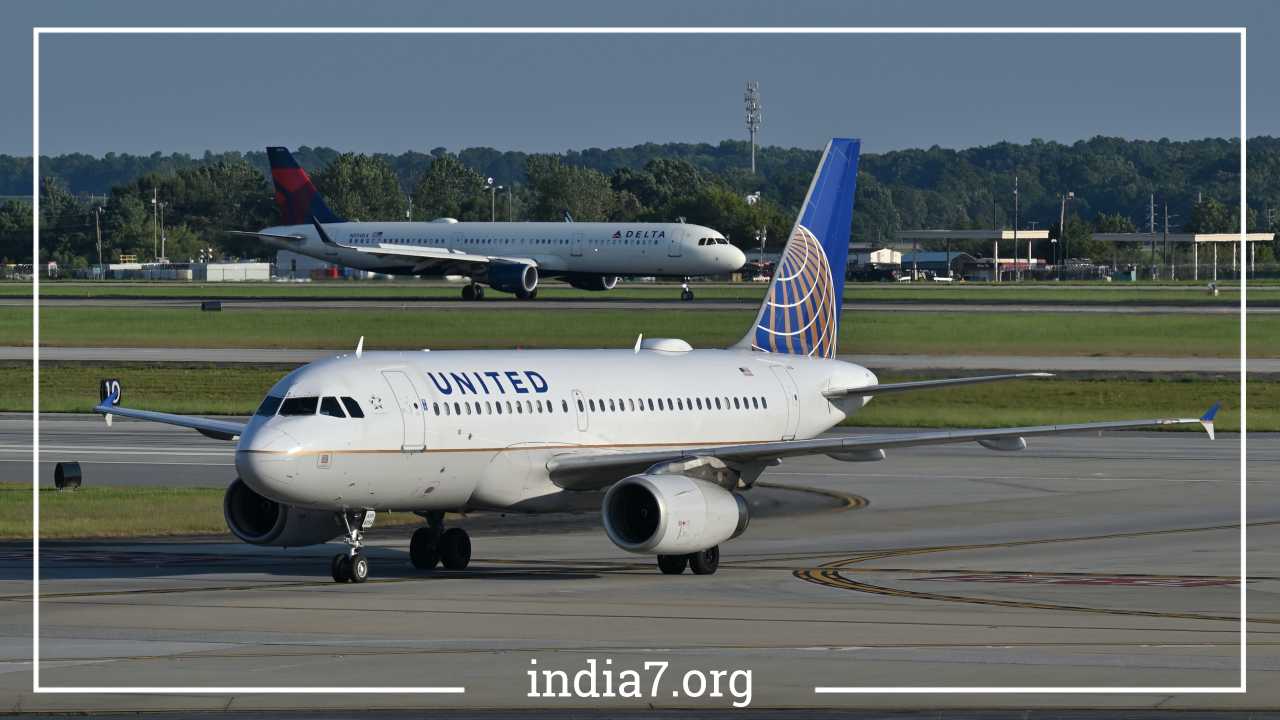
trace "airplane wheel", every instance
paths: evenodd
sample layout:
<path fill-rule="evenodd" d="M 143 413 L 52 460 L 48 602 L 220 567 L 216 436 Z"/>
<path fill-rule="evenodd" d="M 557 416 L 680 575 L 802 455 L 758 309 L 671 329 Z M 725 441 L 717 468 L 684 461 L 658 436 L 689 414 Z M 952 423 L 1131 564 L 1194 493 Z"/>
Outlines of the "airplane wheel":
<path fill-rule="evenodd" d="M 476 299 L 476 286 L 470 284 L 463 287 L 461 292 L 461 296 L 464 301 L 472 301 Z"/>
<path fill-rule="evenodd" d="M 471 556 L 471 541 L 465 530 L 455 527 L 447 530 L 440 538 L 440 557 L 442 565 L 449 570 L 463 570 L 468 566 Z"/>
<path fill-rule="evenodd" d="M 474 288 L 475 296 L 474 300 L 483 300 L 485 296 L 485 291 L 482 285 L 475 285 Z"/>
<path fill-rule="evenodd" d="M 689 556 L 685 555 L 658 555 L 657 560 L 658 566 L 663 574 L 674 575 L 678 575 L 683 573 L 688 563 Z"/>
<path fill-rule="evenodd" d="M 439 545 L 431 528 L 420 528 L 411 535 L 410 550 L 410 559 L 415 568 L 426 570 L 434 569 L 440 559 Z"/>
<path fill-rule="evenodd" d="M 681 301 L 692 301 L 694 298 L 694 293 L 690 290 L 686 290 L 681 292 Z"/>
<path fill-rule="evenodd" d="M 369 573 L 369 564 L 367 558 L 362 554 L 357 554 L 351 559 L 343 563 L 345 569 L 350 582 L 359 584 L 364 582 L 368 579 Z"/>
<path fill-rule="evenodd" d="M 718 546 L 714 546 L 706 550 L 688 555 L 688 559 L 689 565 L 693 573 L 697 575 L 706 575 L 713 574 L 717 571 L 719 562 L 719 553 Z"/>
<path fill-rule="evenodd" d="M 340 583 L 348 582 L 348 575 L 345 566 L 347 562 L 347 555 L 344 553 L 338 553 L 331 559 L 331 574 L 334 581 Z"/>

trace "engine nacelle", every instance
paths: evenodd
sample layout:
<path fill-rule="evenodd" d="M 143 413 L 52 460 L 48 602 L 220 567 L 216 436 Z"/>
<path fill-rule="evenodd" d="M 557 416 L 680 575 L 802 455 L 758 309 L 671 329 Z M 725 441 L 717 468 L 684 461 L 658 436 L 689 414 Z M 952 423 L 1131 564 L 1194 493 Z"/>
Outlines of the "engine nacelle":
<path fill-rule="evenodd" d="M 633 553 L 675 555 L 705 550 L 741 534 L 749 522 L 748 506 L 742 497 L 715 484 L 680 475 L 633 475 L 613 485 L 603 498 L 602 509 L 604 525 L 609 539 L 621 548 Z"/>
<path fill-rule="evenodd" d="M 583 290 L 594 291 L 604 291 L 613 290 L 619 282 L 619 276 L 584 275 L 578 274 L 566 275 L 565 279 L 572 287 Z"/>
<path fill-rule="evenodd" d="M 516 262 L 490 262 L 487 272 L 487 283 L 496 290 L 509 293 L 531 293 L 537 288 L 539 279 L 538 269 L 535 265 Z"/>
<path fill-rule="evenodd" d="M 345 533 L 340 517 L 335 512 L 308 510 L 278 503 L 259 495 L 238 477 L 228 488 L 224 496 L 224 517 L 228 527 L 237 538 L 246 543 L 265 546 L 296 547 L 323 543 Z"/>

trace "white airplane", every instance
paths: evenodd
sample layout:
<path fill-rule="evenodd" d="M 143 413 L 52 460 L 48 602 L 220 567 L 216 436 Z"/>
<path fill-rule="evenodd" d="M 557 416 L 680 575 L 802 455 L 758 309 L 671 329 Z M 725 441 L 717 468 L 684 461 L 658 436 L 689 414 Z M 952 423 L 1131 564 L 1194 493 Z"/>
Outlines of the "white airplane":
<path fill-rule="evenodd" d="M 535 298 L 540 277 L 560 277 L 578 289 L 601 291 L 614 289 L 620 276 L 688 277 L 731 273 L 744 266 L 745 254 L 712 228 L 682 223 L 523 222 L 519 223 L 460 222 L 447 217 L 430 222 L 364 222 L 343 220 L 330 210 L 304 170 L 285 147 L 267 147 L 282 225 L 255 232 L 229 231 L 232 235 L 250 236 L 285 249 L 332 263 L 386 274 L 424 276 L 462 275 L 472 280 L 461 292 L 465 300 L 483 299 L 485 285 L 523 300 Z M 685 288 L 681 299 L 692 300 L 692 291 Z"/>
<path fill-rule="evenodd" d="M 720 544 L 743 533 L 750 517 L 741 493 L 749 491 L 764 471 L 787 457 L 820 454 L 844 461 L 880 461 L 888 449 L 972 441 L 996 451 L 1022 450 L 1030 436 L 1200 422 L 1212 438 L 1216 405 L 1200 418 L 1163 418 L 1030 427 L 820 437 L 878 395 L 1049 374 L 1027 373 L 883 384 L 867 368 L 837 359 L 837 334 L 859 147 L 858 140 L 833 139 L 827 147 L 753 328 L 731 348 L 695 350 L 679 339 L 639 339 L 633 348 L 591 350 L 363 352 L 363 338 L 354 351 L 293 370 L 272 388 L 251 420 L 241 423 L 123 408 L 118 383 L 106 380 L 96 412 L 189 427 L 211 437 L 237 441 L 236 478 L 224 496 L 225 521 L 237 537 L 250 544 L 295 547 L 342 538 L 349 548 L 331 559 L 334 581 L 364 582 L 370 569 L 361 544 L 377 510 L 411 511 L 428 521 L 412 535 L 409 557 L 418 568 L 464 569 L 472 546 L 464 529 L 443 527 L 445 511 L 488 510 L 537 513 L 571 509 L 588 492 L 606 491 L 600 508 L 607 537 L 624 551 L 655 556 L 663 573 L 715 573 Z"/>

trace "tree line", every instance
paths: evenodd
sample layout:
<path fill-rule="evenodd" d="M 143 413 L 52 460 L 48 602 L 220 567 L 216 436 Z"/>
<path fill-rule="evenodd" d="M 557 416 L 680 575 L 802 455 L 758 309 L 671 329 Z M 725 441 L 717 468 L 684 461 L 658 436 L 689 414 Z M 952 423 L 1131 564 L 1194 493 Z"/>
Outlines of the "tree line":
<path fill-rule="evenodd" d="M 716 228 L 745 249 L 756 248 L 756 232 L 764 230 L 774 250 L 786 236 L 819 158 L 819 150 L 767 147 L 759 149 L 755 176 L 743 166 L 750 150 L 746 142 L 724 141 L 718 144 L 654 144 L 543 155 L 479 148 L 365 155 L 306 145 L 293 151 L 337 214 L 354 219 L 562 220 L 669 221 L 680 219 Z M 855 241 L 889 243 L 898 229 L 1013 227 L 1013 185 L 1017 176 L 1020 227 L 1046 227 L 1069 240 L 1073 256 L 1113 256 L 1119 251 L 1093 242 L 1092 232 L 1147 231 L 1153 194 L 1159 232 L 1167 202 L 1173 231 L 1226 233 L 1238 224 L 1238 143 L 1230 140 L 1144 141 L 1098 137 L 1070 144 L 1040 141 L 954 150 L 935 147 L 862 155 L 852 233 Z M 42 254 L 70 268 L 98 262 L 96 217 L 101 231 L 104 262 L 128 255 L 152 258 L 162 211 L 166 254 L 171 258 L 266 256 L 262 245 L 224 234 L 223 230 L 260 228 L 276 223 L 265 152 L 206 153 L 202 156 L 109 154 L 100 158 L 76 153 L 41 159 Z M 1280 230 L 1280 139 L 1260 136 L 1249 141 L 1249 228 Z M 0 202 L 0 255 L 10 261 L 30 261 L 30 206 L 20 198 Z M 32 170 L 29 158 L 0 155 L 0 196 L 29 194 Z M 1064 234 L 1057 227 L 1062 192 L 1073 191 Z"/>

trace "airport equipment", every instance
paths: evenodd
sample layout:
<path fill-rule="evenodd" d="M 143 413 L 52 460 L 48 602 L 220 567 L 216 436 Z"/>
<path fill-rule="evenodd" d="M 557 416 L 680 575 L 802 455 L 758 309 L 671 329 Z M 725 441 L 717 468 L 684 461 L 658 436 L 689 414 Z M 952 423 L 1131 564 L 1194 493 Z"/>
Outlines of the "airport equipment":
<path fill-rule="evenodd" d="M 536 297 L 539 281 L 545 277 L 560 277 L 577 289 L 600 291 L 613 290 L 621 276 L 688 277 L 730 274 L 745 264 L 745 254 L 712 228 L 686 223 L 605 223 L 571 222 L 473 223 L 443 217 L 430 222 L 351 222 L 334 214 L 286 147 L 268 147 L 268 151 L 282 225 L 255 232 L 230 231 L 236 235 L 255 237 L 269 244 L 331 263 L 384 274 L 419 276 L 464 276 L 471 280 L 462 290 L 463 300 L 483 300 L 486 287 L 527 300 Z"/>
<path fill-rule="evenodd" d="M 751 515 L 744 496 L 767 469 L 792 456 L 823 455 L 847 462 L 878 461 L 890 450 L 969 441 L 999 452 L 1022 450 L 1027 437 L 1199 422 L 1212 436 L 1215 407 L 1199 418 L 1163 418 L 1007 428 L 823 437 L 823 433 L 882 394 L 1050 376 L 1035 372 L 882 384 L 870 370 L 838 359 L 839 326 L 860 141 L 835 138 L 828 144 L 755 320 L 738 342 L 726 349 L 695 350 L 684 339 L 638 337 L 633 346 L 618 349 L 572 350 L 366 352 L 361 338 L 354 351 L 300 367 L 275 384 L 247 423 L 121 407 L 119 382 L 106 380 L 96 412 L 190 428 L 210 437 L 236 441 L 236 477 L 224 495 L 224 516 L 233 535 L 252 545 L 295 547 L 340 539 L 349 549 L 332 557 L 329 574 L 338 582 L 364 582 L 370 571 L 363 538 L 376 510 L 413 511 L 427 520 L 410 541 L 410 559 L 416 567 L 462 570 L 469 564 L 472 543 L 463 529 L 444 527 L 446 511 L 560 512 L 576 508 L 583 493 L 604 493 L 600 511 L 607 537 L 625 551 L 654 557 L 662 573 L 711 574 L 718 569 L 721 544 L 745 532 Z"/>
<path fill-rule="evenodd" d="M 221 311 L 222 307 L 222 303 L 219 301 L 201 301 L 201 310 L 206 312 L 215 311 Z"/>

